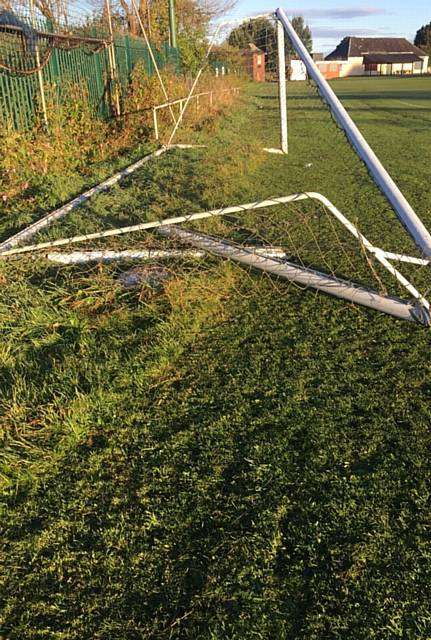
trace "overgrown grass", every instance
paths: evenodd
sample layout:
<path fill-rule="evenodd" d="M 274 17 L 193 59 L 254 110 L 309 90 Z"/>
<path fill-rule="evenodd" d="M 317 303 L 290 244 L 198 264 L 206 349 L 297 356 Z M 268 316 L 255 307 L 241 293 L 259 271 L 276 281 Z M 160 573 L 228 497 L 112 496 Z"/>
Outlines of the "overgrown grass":
<path fill-rule="evenodd" d="M 49 132 L 37 119 L 32 129 L 17 131 L 9 124 L 0 122 L 0 140 L 2 151 L 0 158 L 0 235 L 4 236 L 27 224 L 33 216 L 39 217 L 43 211 L 55 208 L 90 186 L 96 184 L 120 169 L 157 148 L 151 107 L 166 102 L 157 78 L 147 76 L 143 65 L 138 62 L 133 71 L 129 91 L 122 105 L 122 116 L 108 121 L 97 118 L 89 105 L 86 89 L 78 84 L 70 84 L 59 103 L 56 87 L 50 87 L 47 93 Z M 202 98 L 198 109 L 193 101 L 185 113 L 181 132 L 187 136 L 213 119 L 233 100 L 233 96 L 222 91 L 242 81 L 232 77 L 215 78 L 204 74 L 201 80 L 201 91 L 213 90 L 213 105 L 209 104 L 208 98 Z M 190 88 L 186 78 L 165 72 L 163 78 L 171 100 L 187 96 Z M 158 124 L 161 143 L 166 143 L 173 125 L 169 109 L 158 111 Z M 177 118 L 179 109 L 177 104 L 174 109 Z"/>
<path fill-rule="evenodd" d="M 0 355 L 3 395 L 3 514 L 1 598 L 3 637 L 12 639 L 249 639 L 425 639 L 431 636 L 430 591 L 430 333 L 426 329 L 249 274 L 238 267 L 212 260 L 186 277 L 173 278 L 163 291 L 149 289 L 125 290 L 117 283 L 118 266 L 60 268 L 27 258 L 2 265 L 1 318 L 5 347 Z M 210 147 L 164 157 L 112 192 L 97 199 L 72 221 L 76 227 L 108 214 L 115 217 L 166 215 L 305 190 L 322 191 L 388 249 L 406 246 L 403 231 L 311 91 L 301 83 L 289 84 L 290 153 L 288 158 L 265 155 L 260 147 L 277 144 L 277 102 L 273 85 L 253 87 L 240 108 L 229 111 L 223 121 L 194 135 Z M 430 78 L 380 80 L 372 78 L 333 83 L 423 219 L 431 222 L 431 192 L 427 178 L 431 149 L 422 143 L 431 128 Z M 395 126 L 394 101 L 407 102 Z"/>

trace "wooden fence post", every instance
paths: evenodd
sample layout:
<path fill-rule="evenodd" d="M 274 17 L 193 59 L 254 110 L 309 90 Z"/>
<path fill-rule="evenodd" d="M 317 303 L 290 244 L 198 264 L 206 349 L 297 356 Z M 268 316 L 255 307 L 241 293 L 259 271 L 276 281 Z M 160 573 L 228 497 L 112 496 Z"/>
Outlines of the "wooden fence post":
<path fill-rule="evenodd" d="M 42 111 L 43 118 L 46 131 L 49 129 L 47 111 L 45 93 L 43 75 L 42 70 L 38 67 L 40 67 L 40 60 L 39 47 L 36 41 L 35 50 L 36 64 L 38 68 L 37 74 L 38 78 L 39 89 L 41 101 Z M 32 25 L 35 30 L 37 26 L 36 21 L 34 9 L 34 1 L 30 0 L 30 10 Z"/>
<path fill-rule="evenodd" d="M 108 48 L 108 55 L 109 69 L 111 88 L 111 92 L 113 89 L 113 98 L 115 102 L 115 115 L 117 116 L 121 115 L 120 108 L 120 99 L 118 85 L 118 78 L 115 54 L 114 39 L 113 33 L 111 13 L 110 0 L 105 0 L 106 11 L 108 20 L 108 26 L 111 42 Z"/>

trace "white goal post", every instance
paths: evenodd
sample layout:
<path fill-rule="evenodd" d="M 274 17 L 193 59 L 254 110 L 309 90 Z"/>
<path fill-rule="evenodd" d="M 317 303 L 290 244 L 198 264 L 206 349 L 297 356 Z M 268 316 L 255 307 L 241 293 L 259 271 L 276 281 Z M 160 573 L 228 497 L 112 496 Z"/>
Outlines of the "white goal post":
<path fill-rule="evenodd" d="M 294 48 L 306 67 L 308 74 L 315 82 L 322 96 L 327 103 L 339 125 L 343 128 L 353 148 L 367 167 L 373 179 L 382 192 L 424 256 L 431 257 L 431 235 L 371 148 L 320 71 L 294 29 L 283 9 L 279 8 L 275 11 L 275 17 L 283 26 Z M 285 126 L 282 119 L 282 128 Z M 281 74 L 284 78 L 285 83 L 285 74 Z"/>

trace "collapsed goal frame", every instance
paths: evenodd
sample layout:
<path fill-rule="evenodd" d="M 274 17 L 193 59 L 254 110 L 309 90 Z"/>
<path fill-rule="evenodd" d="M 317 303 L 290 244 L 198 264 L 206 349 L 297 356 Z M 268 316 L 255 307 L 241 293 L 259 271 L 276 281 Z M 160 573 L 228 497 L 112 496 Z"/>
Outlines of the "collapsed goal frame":
<path fill-rule="evenodd" d="M 431 235 L 373 151 L 319 70 L 282 9 L 278 9 L 271 15 L 275 21 L 277 38 L 280 130 L 280 150 L 265 149 L 283 154 L 288 154 L 287 101 L 285 62 L 285 36 L 286 34 L 335 119 L 344 132 L 353 149 L 366 166 L 371 177 L 420 251 L 421 258 L 387 251 L 372 244 L 340 210 L 322 194 L 315 192 L 300 193 L 246 204 L 225 207 L 220 209 L 95 232 L 77 235 L 41 243 L 21 246 L 40 229 L 45 228 L 93 195 L 104 190 L 152 158 L 157 158 L 173 147 L 186 148 L 194 145 L 162 145 L 160 149 L 82 195 L 6 240 L 0 244 L 0 260 L 33 251 L 49 257 L 46 250 L 78 243 L 141 231 L 154 230 L 160 235 L 183 244 L 191 245 L 199 251 L 216 255 L 326 293 L 402 319 L 415 321 L 431 327 L 431 306 L 427 299 L 393 263 L 405 263 L 428 268 L 431 261 Z M 330 216 L 334 217 L 357 242 L 358 251 L 373 257 L 398 283 L 409 294 L 406 299 L 384 294 L 376 290 L 333 274 L 329 275 L 313 268 L 290 261 L 288 255 L 278 257 L 271 253 L 271 246 L 263 245 L 257 251 L 245 246 L 241 246 L 215 236 L 177 226 L 205 218 L 221 216 L 301 201 L 302 200 L 317 200 Z M 201 73 L 201 68 L 181 114 L 185 111 Z M 138 252 L 141 258 L 155 256 L 157 252 Z M 92 253 L 102 258 L 104 252 L 97 251 Z M 176 122 L 171 138 L 179 126 Z M 165 257 L 169 258 L 169 252 L 165 252 Z M 63 260 L 67 265 L 67 255 Z"/>

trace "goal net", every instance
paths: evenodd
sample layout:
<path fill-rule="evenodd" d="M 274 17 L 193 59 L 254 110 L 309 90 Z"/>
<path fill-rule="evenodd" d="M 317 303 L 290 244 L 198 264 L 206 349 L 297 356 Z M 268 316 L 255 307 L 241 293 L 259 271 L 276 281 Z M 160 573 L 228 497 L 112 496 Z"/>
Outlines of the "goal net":
<path fill-rule="evenodd" d="M 221 179 L 227 182 L 222 201 L 213 201 L 208 183 L 196 181 L 198 196 L 192 201 L 186 197 L 187 180 L 174 182 L 184 193 L 177 194 L 177 206 L 149 200 L 148 193 L 158 177 L 156 157 L 145 163 L 145 176 L 139 172 L 124 186 L 99 193 L 29 231 L 6 240 L 0 246 L 0 257 L 6 258 L 30 255 L 68 269 L 72 276 L 89 263 L 117 264 L 138 261 L 139 266 L 132 269 L 133 278 L 143 287 L 162 288 L 172 278 L 190 278 L 228 260 L 238 273 L 246 274 L 249 292 L 265 277 L 277 293 L 288 293 L 291 287 L 318 291 L 398 317 L 429 325 L 429 234 L 363 140 L 358 138 L 343 109 L 293 36 L 290 23 L 282 12 L 217 26 L 210 38 L 202 64 L 169 129 L 164 131 L 164 146 L 154 155 L 166 155 L 165 187 L 169 188 L 169 171 L 176 171 L 171 155 L 182 152 L 171 145 L 196 146 L 188 151 L 191 168 L 202 158 L 208 162 L 208 181 L 220 186 Z M 190 129 L 185 140 L 182 136 L 181 122 L 200 90 L 199 81 L 204 74 L 234 77 L 241 88 L 241 105 L 233 109 L 243 111 L 248 139 L 235 140 L 235 123 L 219 125 L 233 128 L 231 149 Z M 124 198 L 115 196 L 135 184 L 129 208 L 124 206 Z M 239 195 L 235 181 L 239 172 L 244 175 L 244 189 Z M 238 152 L 244 150 L 241 166 Z M 280 186 L 274 194 L 274 183 Z"/>

